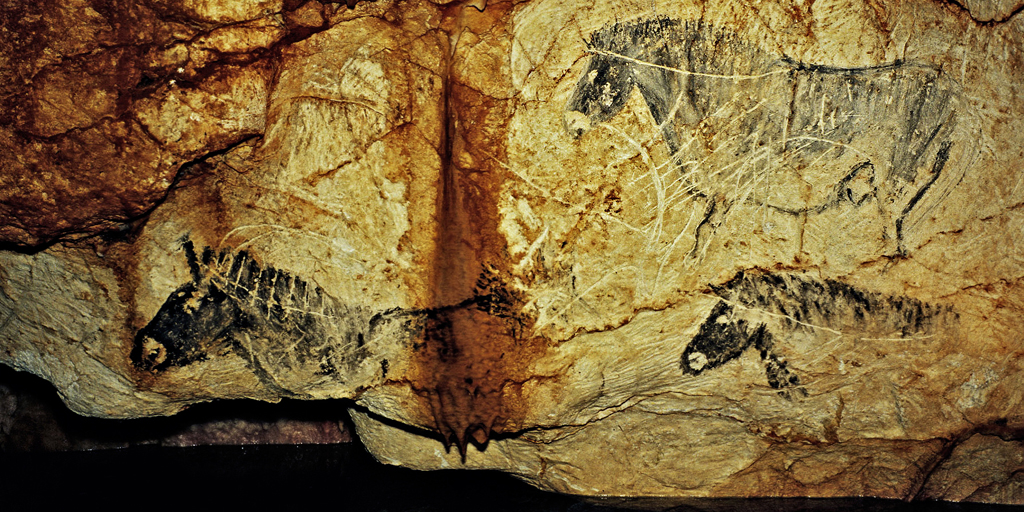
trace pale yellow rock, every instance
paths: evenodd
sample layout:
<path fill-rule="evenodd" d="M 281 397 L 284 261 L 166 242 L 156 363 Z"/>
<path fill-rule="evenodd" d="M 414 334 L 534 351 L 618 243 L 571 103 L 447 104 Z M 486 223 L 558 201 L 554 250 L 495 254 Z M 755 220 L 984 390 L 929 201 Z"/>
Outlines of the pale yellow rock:
<path fill-rule="evenodd" d="M 469 448 L 465 465 L 510 471 L 540 486 L 572 493 L 626 495 L 833 495 L 838 492 L 907 498 L 923 475 L 917 467 L 940 455 L 940 442 L 973 426 L 964 417 L 983 423 L 1014 412 L 1019 361 L 996 346 L 1020 338 L 996 326 L 1019 325 L 1021 261 L 1017 211 L 1024 198 L 1016 150 L 999 151 L 992 128 L 1022 114 L 988 83 L 1013 84 L 1019 34 L 1009 25 L 985 30 L 925 3 L 911 13 L 851 3 L 830 4 L 794 26 L 791 14 L 772 4 L 756 7 L 727 3 L 711 5 L 533 2 L 519 6 L 512 19 L 511 81 L 519 92 L 512 108 L 500 225 L 517 282 L 537 320 L 533 331 L 555 342 L 556 348 L 534 363 L 533 372 L 545 383 L 530 387 L 528 422 L 545 429 L 491 442 L 483 452 Z M 769 53 L 836 69 L 885 65 L 900 59 L 937 67 L 948 77 L 956 120 L 946 182 L 937 181 L 939 193 L 903 223 L 906 257 L 891 258 L 899 249 L 893 224 L 907 206 L 839 207 L 795 216 L 762 206 L 773 199 L 756 188 L 773 181 L 786 194 L 808 177 L 771 174 L 750 182 L 750 203 L 740 194 L 713 236 L 698 248 L 696 229 L 708 207 L 705 198 L 688 196 L 670 160 L 663 133 L 653 120 L 640 88 L 633 88 L 620 113 L 596 125 L 566 106 L 596 52 L 585 44 L 601 28 L 659 16 L 715 24 Z M 717 299 L 706 284 L 725 283 L 741 268 L 805 272 L 890 296 L 906 296 L 951 307 L 959 316 L 939 331 L 909 336 L 867 324 L 807 326 L 805 333 L 779 339 L 809 396 L 787 400 L 766 387 L 762 363 L 753 351 L 697 379 L 679 375 L 680 355 Z M 356 415 L 362 438 L 380 459 L 424 469 L 460 466 L 460 456 L 410 434 L 378 431 L 370 417 Z M 892 145 L 892 138 L 871 139 L 870 132 L 839 160 L 825 164 L 809 191 L 823 195 L 802 204 L 813 207 L 857 160 Z M 777 447 L 808 442 L 821 446 L 814 467 L 754 464 Z M 969 46 L 984 38 L 1005 49 L 994 51 L 1005 59 L 992 63 Z M 750 322 L 775 322 L 777 313 L 750 311 Z M 578 123 L 588 130 L 576 141 L 565 133 Z M 859 467 L 863 479 L 829 478 Z M 981 283 L 993 290 L 982 295 L 968 290 Z M 914 446 L 907 458 L 883 459 L 908 448 Z M 714 430 L 723 417 L 737 429 Z M 868 439 L 893 440 L 867 448 Z M 784 204 L 803 200 L 781 195 Z M 788 477 L 799 483 L 778 487 Z"/>
<path fill-rule="evenodd" d="M 265 15 L 280 12 L 282 8 L 283 2 L 279 0 L 233 0 L 229 1 L 209 0 L 188 0 L 181 2 L 162 1 L 153 2 L 158 9 L 162 8 L 172 12 L 179 12 L 196 21 L 223 24 L 243 22 L 255 19 Z"/>
<path fill-rule="evenodd" d="M 17 369 L 28 370 L 52 382 L 70 408 L 78 413 L 93 416 L 132 417 L 173 413 L 184 408 L 163 395 L 140 390 L 118 370 L 124 365 L 119 361 L 127 348 L 117 340 L 128 311 L 119 296 L 120 286 L 113 272 L 103 266 L 98 256 L 58 248 L 44 253 L 25 255 L 7 252 L 0 254 L 0 323 L 2 327 L 4 363 Z"/>
<path fill-rule="evenodd" d="M 972 18 L 979 22 L 1005 22 L 1012 16 L 1021 9 L 1021 4 L 1014 0 L 967 0 L 957 4 L 967 11 Z"/>
<path fill-rule="evenodd" d="M 166 92 L 162 97 L 140 101 L 137 118 L 161 145 L 177 152 L 197 151 L 220 139 L 235 136 L 239 133 L 262 133 L 265 127 L 266 115 L 265 105 L 269 96 L 270 74 L 264 66 L 252 66 L 233 69 L 229 72 L 206 81 L 197 88 L 182 88 L 174 78 L 168 82 Z"/>

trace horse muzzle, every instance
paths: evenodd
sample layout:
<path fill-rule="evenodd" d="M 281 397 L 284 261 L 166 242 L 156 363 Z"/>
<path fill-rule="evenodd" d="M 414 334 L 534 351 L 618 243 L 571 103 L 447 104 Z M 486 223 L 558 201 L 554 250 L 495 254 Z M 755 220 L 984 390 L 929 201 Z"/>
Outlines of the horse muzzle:
<path fill-rule="evenodd" d="M 592 128 L 590 117 L 581 112 L 573 110 L 567 110 L 563 117 L 563 125 L 565 129 L 573 139 L 577 139 Z"/>

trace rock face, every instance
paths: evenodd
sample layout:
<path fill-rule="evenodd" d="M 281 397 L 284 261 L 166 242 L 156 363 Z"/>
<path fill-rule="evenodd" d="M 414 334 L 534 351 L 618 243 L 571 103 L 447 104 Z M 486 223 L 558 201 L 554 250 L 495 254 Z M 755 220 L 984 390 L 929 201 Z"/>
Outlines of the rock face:
<path fill-rule="evenodd" d="M 789 4 L 643 2 L 610 4 L 535 0 L 517 3 L 374 2 L 355 5 L 280 2 L 82 7 L 88 17 L 41 4 L 5 14 L 6 43 L 22 53 L 6 86 L 0 235 L 20 250 L 0 253 L 0 361 L 53 381 L 72 410 L 97 417 L 172 415 L 191 404 L 216 399 L 351 398 L 358 436 L 379 459 L 416 468 L 497 468 L 561 493 L 632 496 L 882 496 L 1024 502 L 1020 481 L 1023 320 L 1024 136 L 1020 132 L 1024 26 L 1017 7 L 994 1 L 955 5 L 919 0 L 888 5 L 859 1 Z M 114 22 L 118 8 L 137 17 L 139 30 Z"/>

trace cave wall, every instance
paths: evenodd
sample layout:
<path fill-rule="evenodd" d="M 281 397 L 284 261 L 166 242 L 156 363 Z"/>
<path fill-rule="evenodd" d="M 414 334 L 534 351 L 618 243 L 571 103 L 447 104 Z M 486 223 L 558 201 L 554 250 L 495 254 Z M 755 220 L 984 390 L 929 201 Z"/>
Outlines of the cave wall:
<path fill-rule="evenodd" d="M 421 469 L 457 467 L 503 469 L 547 490 L 590 495 L 695 496 L 868 496 L 1020 502 L 1022 362 L 1022 175 L 1020 7 L 1008 2 L 691 2 L 369 2 L 78 3 L 5 6 L 0 166 L 0 363 L 45 377 L 78 414 L 112 418 L 162 417 L 213 399 L 352 399 L 358 436 L 380 460 Z"/>

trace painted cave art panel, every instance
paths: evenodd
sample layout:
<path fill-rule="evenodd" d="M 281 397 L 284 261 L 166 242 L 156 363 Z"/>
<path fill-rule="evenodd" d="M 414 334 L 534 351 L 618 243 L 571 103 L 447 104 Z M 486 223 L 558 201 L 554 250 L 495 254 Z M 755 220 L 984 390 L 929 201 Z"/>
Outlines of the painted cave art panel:
<path fill-rule="evenodd" d="M 565 108 L 565 126 L 572 138 L 579 138 L 599 125 L 612 122 L 637 88 L 659 130 L 678 174 L 668 181 L 682 193 L 705 204 L 705 218 L 695 234 L 699 244 L 707 241 L 735 203 L 746 202 L 789 215 L 816 215 L 846 202 L 858 207 L 872 205 L 889 221 L 886 236 L 894 241 L 896 253 L 905 253 L 905 236 L 913 221 L 944 198 L 964 176 L 968 151 L 963 147 L 957 164 L 950 161 L 956 143 L 951 139 L 956 125 L 960 85 L 934 65 L 900 61 L 872 67 L 844 68 L 805 63 L 766 52 L 732 34 L 702 22 L 687 22 L 662 17 L 613 24 L 593 33 L 587 44 L 590 58 Z"/>
<path fill-rule="evenodd" d="M 906 254 L 905 236 L 920 212 L 938 204 L 965 176 L 963 141 L 953 140 L 960 86 L 935 66 L 902 62 L 863 68 L 839 68 L 798 62 L 783 56 L 775 56 L 707 24 L 656 18 L 613 24 L 590 35 L 590 59 L 565 108 L 565 124 L 571 138 L 592 137 L 598 124 L 613 123 L 634 90 L 638 89 L 668 149 L 674 186 L 703 207 L 704 219 L 689 226 L 698 245 L 710 239 L 735 204 L 748 203 L 786 215 L 816 215 L 843 204 L 875 208 L 889 223 L 887 232 L 897 253 Z M 459 303 L 420 310 L 382 310 L 348 303 L 304 279 L 259 262 L 247 252 L 205 248 L 199 253 L 188 238 L 181 240 L 192 280 L 173 291 L 155 316 L 137 333 L 130 357 L 136 368 L 155 374 L 227 354 L 239 356 L 268 388 L 289 396 L 294 378 L 307 382 L 343 380 L 373 355 L 377 340 L 425 340 L 437 343 L 436 355 L 452 368 L 465 365 L 458 353 L 471 353 L 441 332 L 460 315 L 476 320 L 500 319 L 510 344 L 518 343 L 533 324 L 519 317 L 523 304 L 499 281 L 484 276 L 476 294 Z M 753 349 L 761 358 L 768 386 L 789 398 L 807 393 L 801 375 L 787 362 L 786 354 L 807 353 L 806 343 L 795 351 L 796 341 L 818 331 L 892 333 L 911 339 L 938 333 L 957 317 L 950 309 L 908 298 L 874 293 L 837 281 L 795 273 L 762 273 L 747 271 L 722 284 L 708 284 L 717 301 L 678 359 L 679 370 L 691 377 L 716 369 Z M 466 382 L 453 369 L 440 380 Z"/>
<path fill-rule="evenodd" d="M 691 256 L 707 245 L 734 205 L 744 203 L 786 215 L 813 216 L 843 205 L 875 208 L 886 225 L 885 235 L 898 255 L 907 255 L 906 235 L 916 221 L 942 201 L 963 179 L 973 150 L 972 141 L 954 140 L 961 86 L 935 65 L 900 61 L 871 67 L 843 68 L 800 62 L 782 55 L 772 55 L 727 31 L 705 23 L 659 17 L 611 24 L 591 34 L 587 47 L 589 58 L 566 105 L 563 124 L 573 139 L 604 136 L 596 128 L 613 124 L 635 90 L 639 91 L 668 151 L 665 182 L 703 207 L 703 219 L 692 227 L 695 242 Z M 825 351 L 828 339 L 855 333 L 865 336 L 881 333 L 910 340 L 930 336 L 955 324 L 956 314 L 943 306 L 866 291 L 841 282 L 794 273 L 741 272 L 725 284 L 708 286 L 719 299 L 681 355 L 679 366 L 684 375 L 695 376 L 724 365 L 752 348 L 761 357 L 768 385 L 786 398 L 807 394 L 800 377 L 785 360 L 796 339 L 816 338 Z"/>

